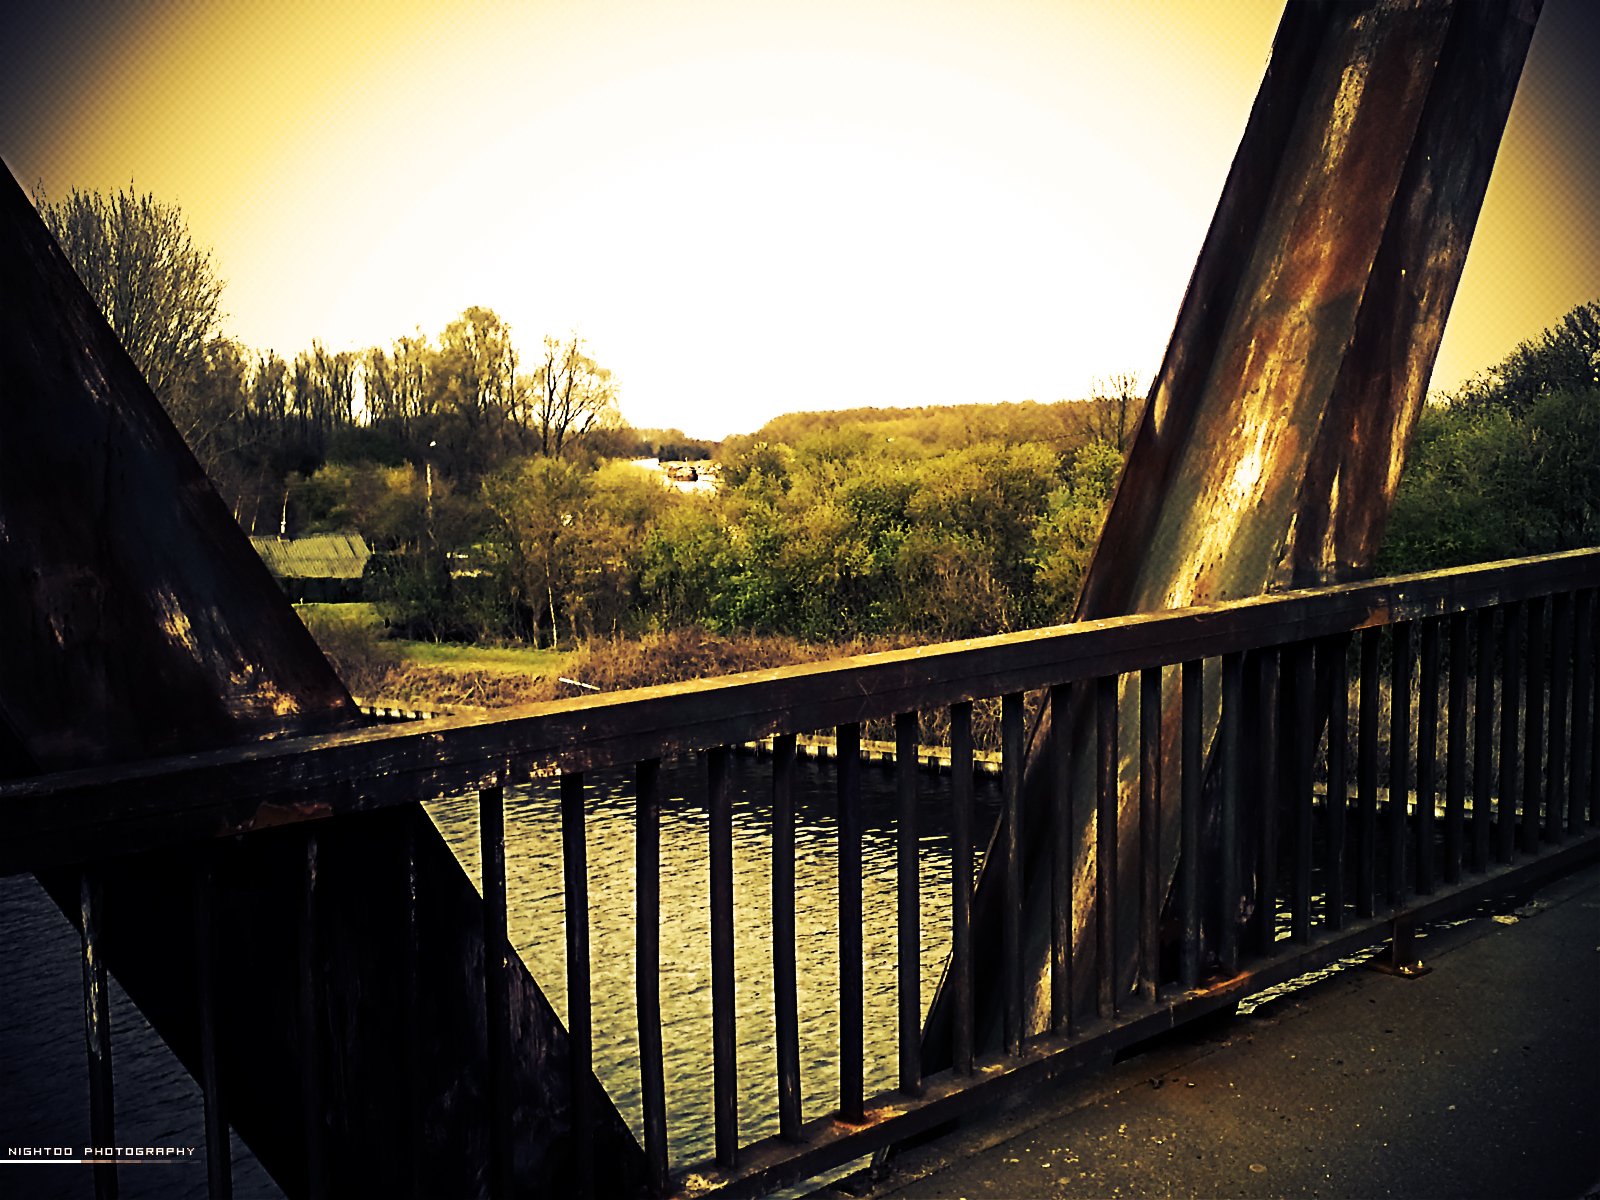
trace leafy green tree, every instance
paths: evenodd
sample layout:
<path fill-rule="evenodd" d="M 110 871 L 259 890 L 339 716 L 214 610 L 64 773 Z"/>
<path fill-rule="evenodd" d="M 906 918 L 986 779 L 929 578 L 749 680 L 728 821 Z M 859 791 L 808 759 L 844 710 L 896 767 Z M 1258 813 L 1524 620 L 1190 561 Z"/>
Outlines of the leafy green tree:
<path fill-rule="evenodd" d="M 1386 572 L 1425 570 L 1600 544 L 1600 302 L 1579 306 L 1539 338 L 1523 344 L 1496 368 L 1424 409 L 1399 488 L 1378 564 Z"/>
<path fill-rule="evenodd" d="M 724 505 L 702 496 L 687 496 L 666 507 L 644 537 L 641 546 L 641 586 L 651 617 L 664 629 L 703 623 L 722 629 L 730 628 L 728 592 L 741 568 L 733 552 L 729 530 L 721 515 Z"/>
<path fill-rule="evenodd" d="M 470 306 L 442 332 L 427 375 L 430 385 L 428 408 L 435 418 L 436 459 L 445 471 L 472 482 L 495 467 L 511 447 L 514 419 L 521 410 L 517 371 L 519 360 L 508 325 L 490 309 Z"/>
<path fill-rule="evenodd" d="M 1044 515 L 1035 528 L 1030 556 L 1036 570 L 1036 620 L 1046 624 L 1068 621 L 1075 607 L 1085 571 L 1095 549 L 1124 462 L 1121 454 L 1106 441 L 1094 441 L 1080 449 L 1073 459 L 1064 484 L 1049 494 Z"/>

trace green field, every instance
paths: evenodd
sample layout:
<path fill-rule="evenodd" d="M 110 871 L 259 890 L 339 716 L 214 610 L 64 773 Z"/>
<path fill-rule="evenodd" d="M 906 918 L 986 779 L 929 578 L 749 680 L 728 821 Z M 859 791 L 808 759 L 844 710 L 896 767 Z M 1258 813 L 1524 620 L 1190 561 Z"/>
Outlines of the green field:
<path fill-rule="evenodd" d="M 559 674 L 570 657 L 570 652 L 522 647 L 501 647 L 395 639 L 385 639 L 382 644 L 399 655 L 404 666 L 443 667 L 462 672 L 472 671 L 533 677 L 550 677 Z M 366 628 L 381 635 L 382 620 L 372 603 L 306 603 L 295 607 L 304 617 L 315 617 L 320 623 L 342 623 Z"/>

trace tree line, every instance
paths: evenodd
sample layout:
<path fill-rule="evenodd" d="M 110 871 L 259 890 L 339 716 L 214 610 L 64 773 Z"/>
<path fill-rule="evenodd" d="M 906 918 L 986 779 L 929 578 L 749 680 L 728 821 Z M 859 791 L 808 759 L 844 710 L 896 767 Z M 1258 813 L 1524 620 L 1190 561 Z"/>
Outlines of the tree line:
<path fill-rule="evenodd" d="M 469 307 L 432 339 L 421 331 L 360 351 L 332 351 L 318 341 L 291 357 L 251 349 L 221 334 L 223 284 L 210 253 L 195 245 L 179 208 L 129 188 L 111 195 L 75 190 L 57 202 L 35 191 L 39 212 L 123 345 L 247 530 L 280 521 L 286 488 L 329 462 L 430 465 L 440 478 L 469 487 L 508 459 L 531 454 L 562 456 L 618 429 L 615 381 L 578 336 L 548 337 L 530 354 L 518 346 L 507 323 L 489 308 Z"/>
<path fill-rule="evenodd" d="M 697 626 L 718 633 L 775 633 L 823 643 L 883 635 L 954 639 L 1067 619 L 1143 405 L 1138 380 L 1126 373 L 1096 384 L 1088 401 L 790 413 L 718 447 L 671 430 L 631 431 L 617 415 L 617 382 L 577 338 L 547 338 L 526 354 L 494 311 L 469 307 L 433 339 L 419 332 L 361 352 L 329 351 L 318 342 L 292 359 L 252 351 L 218 335 L 220 281 L 174 209 L 129 190 L 109 199 L 76 191 L 57 205 L 37 196 L 42 215 L 245 528 L 360 532 L 375 549 L 372 583 L 390 626 L 416 637 L 558 644 L 605 635 Z M 1382 570 L 1418 570 L 1600 542 L 1600 303 L 1589 303 L 1454 394 L 1425 406 L 1379 562 Z M 722 484 L 714 495 L 674 493 L 627 458 L 718 457 Z"/>

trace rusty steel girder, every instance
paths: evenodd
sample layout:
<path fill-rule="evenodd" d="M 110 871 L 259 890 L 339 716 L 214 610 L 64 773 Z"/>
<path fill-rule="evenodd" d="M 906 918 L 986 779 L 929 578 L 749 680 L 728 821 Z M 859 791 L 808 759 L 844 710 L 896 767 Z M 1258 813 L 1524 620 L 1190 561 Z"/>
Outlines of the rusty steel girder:
<path fill-rule="evenodd" d="M 1269 65 L 1201 251 L 1080 595 L 1076 620 L 1234 600 L 1273 590 L 1355 579 L 1369 569 L 1378 548 L 1542 0 L 1290 0 L 1275 37 Z M 1050 1020 L 1050 874 L 1043 856 L 1062 805 L 1048 771 L 1052 738 L 1069 738 L 1076 810 L 1073 948 L 1092 962 L 1095 929 L 1094 714 L 1088 688 L 1077 688 L 1065 713 L 1046 713 L 1032 736 L 1024 796 L 1023 1030 L 1042 1033 Z M 1118 738 L 1119 989 L 1131 989 L 1137 961 L 1138 721 L 1123 717 Z M 974 908 L 979 1044 L 998 1048 L 1006 1030 L 1001 855 L 986 855 Z M 1168 669 L 1163 694 L 1162 896 L 1172 880 L 1178 852 L 1176 788 L 1179 709 L 1176 669 Z M 929 1066 L 948 1062 L 951 999 L 941 987 L 924 1034 Z M 1218 728 L 1218 668 L 1211 663 L 1204 678 L 1206 745 Z M 1093 971 L 1077 971 L 1073 1004 L 1080 1013 L 1094 1009 Z M 1135 712 L 1138 680 L 1124 680 L 1118 707 Z"/>

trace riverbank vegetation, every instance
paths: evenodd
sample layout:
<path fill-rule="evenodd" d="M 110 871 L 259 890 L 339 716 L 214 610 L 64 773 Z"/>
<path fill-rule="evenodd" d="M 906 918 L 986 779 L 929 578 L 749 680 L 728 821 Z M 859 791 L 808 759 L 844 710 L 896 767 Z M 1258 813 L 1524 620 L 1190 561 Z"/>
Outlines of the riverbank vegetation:
<path fill-rule="evenodd" d="M 473 306 L 432 337 L 420 331 L 362 351 L 331 351 L 317 342 L 290 360 L 219 336 L 220 281 L 173 208 L 129 191 L 110 199 L 79 193 L 40 209 L 245 529 L 288 533 L 359 532 L 374 550 L 366 582 L 369 605 L 345 613 L 308 608 L 306 620 L 357 693 L 486 706 L 562 695 L 561 674 L 607 690 L 878 648 L 1009 631 L 1068 619 L 1139 416 L 1141 387 L 1131 374 L 1096 383 L 1088 400 L 799 412 L 715 445 L 672 430 L 631 430 L 620 420 L 620 382 L 576 335 L 521 344 L 497 313 Z M 1424 409 L 1379 562 L 1383 571 L 1419 570 L 1600 542 L 1600 302 L 1583 305 L 1492 370 Z M 714 493 L 679 493 L 630 459 L 716 458 L 721 474 Z M 115 245 L 167 246 L 173 279 L 117 281 Z M 146 296 L 152 313 L 124 311 L 128 296 Z"/>

